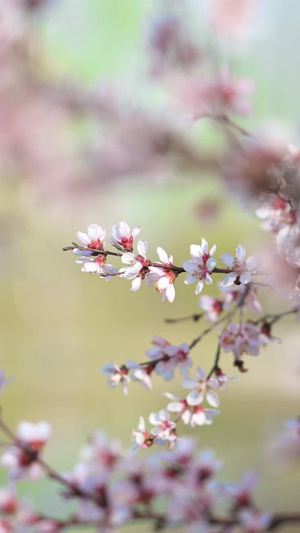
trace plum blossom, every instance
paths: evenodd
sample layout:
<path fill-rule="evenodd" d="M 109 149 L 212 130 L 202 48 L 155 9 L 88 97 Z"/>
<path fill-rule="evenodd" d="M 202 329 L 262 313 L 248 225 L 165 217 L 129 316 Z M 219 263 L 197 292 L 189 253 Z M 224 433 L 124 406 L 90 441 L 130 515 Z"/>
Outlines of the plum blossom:
<path fill-rule="evenodd" d="M 105 228 L 96 224 L 91 224 L 88 228 L 87 234 L 79 231 L 78 231 L 76 235 L 79 242 L 82 246 L 92 250 L 96 250 L 103 251 L 105 246 L 105 242 L 106 232 Z M 74 252 L 78 254 L 77 249 L 75 248 Z M 79 251 L 81 255 L 83 253 Z"/>
<path fill-rule="evenodd" d="M 10 470 L 10 475 L 11 479 L 22 479 L 27 477 L 35 481 L 39 480 L 42 475 L 42 470 L 37 461 L 44 446 L 50 438 L 52 431 L 50 425 L 46 422 L 41 422 L 34 424 L 27 422 L 21 422 L 18 427 L 17 432 L 17 436 L 21 446 L 12 445 L 7 447 L 1 457 L 1 465 Z"/>
<path fill-rule="evenodd" d="M 147 250 L 148 246 L 146 241 L 140 240 L 137 244 L 137 248 L 139 255 L 137 256 L 130 252 L 127 252 L 122 255 L 122 262 L 130 266 L 120 269 L 120 277 L 125 279 L 132 280 L 131 292 L 136 292 L 141 286 L 142 280 L 146 278 L 146 283 L 151 285 L 152 281 L 147 279 L 147 275 L 149 272 L 149 262 L 146 257 Z"/>
<path fill-rule="evenodd" d="M 259 355 L 260 346 L 267 344 L 269 340 L 259 327 L 253 323 L 248 321 L 242 324 L 232 323 L 228 325 L 226 330 L 221 337 L 221 346 L 226 353 L 233 352 L 238 361 L 245 352 L 249 355 L 255 356 Z"/>
<path fill-rule="evenodd" d="M 189 405 L 198 405 L 203 402 L 205 396 L 208 403 L 213 407 L 219 407 L 220 402 L 218 397 L 214 390 L 219 388 L 218 380 L 215 378 L 211 378 L 207 381 L 207 376 L 201 367 L 198 367 L 196 373 L 198 380 L 190 378 L 184 378 L 181 382 L 182 386 L 187 389 L 193 389 L 187 397 L 187 401 Z"/>
<path fill-rule="evenodd" d="M 216 322 L 220 316 L 222 312 L 224 307 L 224 303 L 219 299 L 214 298 L 208 295 L 202 295 L 200 298 L 198 305 L 205 311 L 205 317 L 208 323 Z"/>
<path fill-rule="evenodd" d="M 239 513 L 239 519 L 245 533 L 260 533 L 264 531 L 269 527 L 271 523 L 272 517 L 269 513 L 261 513 L 256 510 L 252 509 L 245 509 Z"/>
<path fill-rule="evenodd" d="M 12 487 L 2 487 L 4 488 L 0 488 L 0 510 L 2 513 L 11 514 L 15 514 L 18 508 L 18 501 L 15 492 Z"/>
<path fill-rule="evenodd" d="M 151 434 L 155 436 L 158 440 L 169 441 L 170 443 L 174 442 L 177 438 L 176 433 L 176 423 L 170 420 L 170 413 L 166 409 L 162 409 L 157 413 L 151 413 L 149 417 L 149 422 L 154 426 L 151 430 Z"/>
<path fill-rule="evenodd" d="M 158 246 L 157 251 L 160 260 L 163 264 L 162 268 L 155 266 L 150 266 L 149 269 L 151 274 L 150 275 L 155 283 L 156 288 L 158 292 L 162 294 L 162 301 L 168 300 L 171 304 L 175 298 L 175 292 L 174 283 L 176 278 L 178 274 L 170 269 L 173 265 L 173 256 L 168 256 L 166 252 L 163 248 L 159 247 Z"/>
<path fill-rule="evenodd" d="M 192 120 L 197 120 L 202 117 L 209 116 L 216 119 L 221 116 L 230 112 L 242 115 L 248 115 L 252 109 L 249 99 L 254 92 L 254 84 L 252 80 L 243 78 L 232 78 L 228 70 L 222 70 L 217 77 L 211 79 L 207 79 L 196 77 L 190 77 L 178 83 L 175 92 L 175 96 L 179 100 L 179 104 L 188 114 Z"/>
<path fill-rule="evenodd" d="M 214 269 L 216 265 L 216 259 L 212 257 L 215 253 L 216 249 L 216 244 L 209 250 L 207 241 L 203 238 L 202 239 L 201 245 L 191 245 L 190 250 L 191 256 L 193 260 L 185 261 L 183 265 L 184 270 L 188 272 L 188 275 L 185 281 L 186 284 L 190 284 L 198 281 L 195 291 L 197 295 L 203 290 L 204 283 L 208 284 L 212 284 L 212 279 L 210 274 Z"/>
<path fill-rule="evenodd" d="M 154 369 L 153 365 L 151 363 L 148 365 L 144 365 L 143 367 L 139 365 L 132 369 L 131 376 L 132 380 L 140 382 L 143 387 L 147 390 L 152 390 L 152 386 L 151 375 Z"/>
<path fill-rule="evenodd" d="M 220 285 L 224 287 L 233 285 L 237 281 L 243 284 L 248 284 L 251 280 L 251 272 L 256 268 L 256 262 L 255 258 L 251 256 L 245 261 L 246 250 L 243 245 L 238 245 L 236 249 L 236 257 L 234 257 L 230 254 L 226 253 L 221 256 L 221 261 L 228 267 L 233 271 L 225 275 Z"/>
<path fill-rule="evenodd" d="M 170 393 L 164 393 L 165 396 L 171 400 L 172 400 L 167 406 L 167 410 L 173 413 L 177 413 L 181 415 L 179 416 L 186 425 L 190 423 L 191 415 L 190 407 L 186 399 L 182 399 Z"/>
<path fill-rule="evenodd" d="M 137 430 L 132 430 L 131 433 L 131 440 L 135 442 L 136 444 L 133 449 L 134 451 L 140 447 L 145 448 L 151 447 L 154 441 L 155 437 L 152 433 L 150 433 L 146 432 L 146 430 L 145 421 L 143 417 L 140 417 L 139 422 L 139 424 Z"/>
<path fill-rule="evenodd" d="M 284 466 L 285 464 L 290 465 L 299 461 L 300 457 L 300 419 L 288 421 L 285 425 L 285 432 L 281 436 L 276 442 L 274 448 L 274 459 L 279 460 Z"/>
<path fill-rule="evenodd" d="M 121 383 L 122 385 L 124 394 L 128 396 L 128 385 L 130 382 L 129 371 L 131 366 L 130 362 L 127 362 L 126 365 L 118 366 L 114 363 L 110 363 L 104 366 L 101 370 L 102 373 L 108 376 L 108 386 L 111 388 L 117 387 L 116 386 Z M 133 366 L 137 365 L 133 362 Z"/>
<path fill-rule="evenodd" d="M 251 507 L 253 498 L 253 491 L 257 484 L 259 479 L 256 473 L 252 471 L 248 471 L 243 477 L 239 484 L 228 484 L 226 487 L 226 491 L 229 496 L 234 500 L 234 507 L 237 509 Z"/>
<path fill-rule="evenodd" d="M 173 413 L 177 413 L 185 424 L 190 424 L 193 428 L 197 425 L 201 426 L 206 424 L 209 425 L 213 422 L 213 416 L 219 415 L 219 411 L 213 409 L 209 409 L 203 408 L 200 404 L 196 405 L 192 397 L 192 401 L 188 397 L 184 399 L 179 398 L 169 393 L 165 393 L 165 396 L 172 400 L 167 407 L 168 411 Z"/>
<path fill-rule="evenodd" d="M 94 258 L 91 257 L 89 258 L 82 257 L 75 262 L 79 264 L 83 264 L 81 271 L 86 273 L 95 274 L 101 278 L 105 278 L 106 281 L 110 281 L 113 277 L 119 274 L 118 270 L 110 264 L 106 264 L 106 258 L 104 255 L 100 255 Z"/>
<path fill-rule="evenodd" d="M 179 367 L 180 371 L 183 376 L 188 376 L 188 369 L 193 365 L 192 360 L 189 355 L 190 350 L 188 344 L 183 344 L 177 347 L 172 345 L 165 340 L 159 337 L 155 337 L 153 340 L 154 347 L 145 354 L 152 359 L 153 363 L 158 360 L 158 361 L 155 365 L 155 370 L 158 375 L 162 375 L 167 382 L 173 379 L 175 369 Z"/>
<path fill-rule="evenodd" d="M 133 227 L 132 234 L 129 226 L 126 222 L 122 221 L 118 225 L 114 225 L 112 228 L 111 237 L 108 241 L 113 244 L 116 248 L 124 250 L 127 252 L 133 252 L 133 242 L 140 232 L 140 226 Z"/>
<path fill-rule="evenodd" d="M 223 373 L 219 367 L 218 366 L 215 370 L 215 376 L 218 382 L 218 390 L 222 391 L 226 391 L 230 382 L 235 381 L 239 381 L 239 379 L 237 377 L 233 376 L 229 376 Z"/>

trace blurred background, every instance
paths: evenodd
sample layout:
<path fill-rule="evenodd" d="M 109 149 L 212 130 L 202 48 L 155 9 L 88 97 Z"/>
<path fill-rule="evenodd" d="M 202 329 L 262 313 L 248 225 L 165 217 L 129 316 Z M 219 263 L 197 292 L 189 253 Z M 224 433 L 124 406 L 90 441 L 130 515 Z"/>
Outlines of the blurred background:
<path fill-rule="evenodd" d="M 153 393 L 149 393 L 136 384 L 131 385 L 128 398 L 124 397 L 121 389 L 109 390 L 100 369 L 107 362 L 143 361 L 153 336 L 162 336 L 174 344 L 189 343 L 204 326 L 199 323 L 166 324 L 163 319 L 188 315 L 198 311 L 194 287 L 177 280 L 175 304 L 162 303 L 160 295 L 144 286 L 135 294 L 129 293 L 130 283 L 117 279 L 109 282 L 81 273 L 73 255 L 61 250 L 75 239 L 77 230 L 85 232 L 89 224 L 96 223 L 107 228 L 108 238 L 112 226 L 122 220 L 142 228 L 140 237 L 148 241 L 149 257 L 155 260 L 157 245 L 165 248 L 178 266 L 189 257 L 189 246 L 204 237 L 218 248 L 217 255 L 234 252 L 237 244 L 243 243 L 251 254 L 268 246 L 272 239 L 261 232 L 259 222 L 253 215 L 253 207 L 237 201 L 213 171 L 193 172 L 188 168 L 165 164 L 145 169 L 140 163 L 125 162 L 129 169 L 123 175 L 117 162 L 118 152 L 101 150 L 112 142 L 103 123 L 93 120 L 94 109 L 114 124 L 115 101 L 124 118 L 130 122 L 130 112 L 139 117 L 140 109 L 147 109 L 147 119 L 160 122 L 161 109 L 168 115 L 165 92 L 160 89 L 160 75 L 152 71 L 149 44 L 155 22 L 168 13 L 189 17 L 192 9 L 198 8 L 198 19 L 193 18 L 193 29 L 198 43 L 208 42 L 220 65 L 229 61 L 236 74 L 255 80 L 256 91 L 252 99 L 253 111 L 249 118 L 239 120 L 246 128 L 270 127 L 284 132 L 297 145 L 299 127 L 300 61 L 299 30 L 300 4 L 292 0 L 267 0 L 256 3 L 241 35 L 214 35 L 208 23 L 210 2 L 187 1 L 184 9 L 180 2 L 160 2 L 155 6 L 148 0 L 55 0 L 28 9 L 26 21 L 13 20 L 10 27 L 5 18 L 5 7 L 0 7 L 0 35 L 3 78 L 0 95 L 0 231 L 2 258 L 0 267 L 1 299 L 1 366 L 15 381 L 6 391 L 2 402 L 4 418 L 14 429 L 19 420 L 49 421 L 55 433 L 46 451 L 46 458 L 60 470 L 71 470 L 80 447 L 95 428 L 102 428 L 109 436 L 119 438 L 128 449 L 130 429 L 136 427 L 140 414 L 146 417 L 166 404 L 162 392 L 180 392 L 180 376 L 168 384 L 155 377 Z M 276 327 L 275 334 L 285 340 L 282 345 L 270 345 L 258 359 L 247 357 L 247 367 L 251 370 L 221 396 L 221 413 L 212 426 L 195 430 L 201 447 L 212 447 L 224 462 L 223 479 L 237 480 L 246 469 L 257 469 L 262 477 L 257 499 L 262 507 L 279 511 L 296 510 L 299 503 L 299 472 L 275 469 L 268 456 L 268 443 L 282 431 L 284 422 L 299 415 L 300 349 L 295 322 L 288 318 Z M 187 129 L 190 137 L 210 152 L 220 145 L 220 133 L 207 123 L 192 125 L 183 115 L 176 125 Z M 54 487 L 21 483 L 21 490 L 32 500 L 54 512 L 59 506 Z M 216 341 L 212 333 L 193 352 L 195 364 L 210 369 Z M 285 304 L 263 288 L 260 293 L 265 312 L 286 308 Z M 140 151 L 138 128 L 133 131 L 126 125 L 119 135 L 130 140 L 131 154 Z M 236 376 L 230 355 L 224 354 L 221 368 Z M 35 69 L 34 81 L 30 80 L 30 69 Z M 216 294 L 214 288 L 207 288 L 206 294 Z"/>

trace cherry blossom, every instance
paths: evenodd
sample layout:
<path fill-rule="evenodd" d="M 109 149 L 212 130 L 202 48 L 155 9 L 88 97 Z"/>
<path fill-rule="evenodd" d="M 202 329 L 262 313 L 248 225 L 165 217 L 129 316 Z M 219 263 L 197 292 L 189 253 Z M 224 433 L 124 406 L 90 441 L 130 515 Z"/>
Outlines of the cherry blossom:
<path fill-rule="evenodd" d="M 113 245 L 119 249 L 124 250 L 128 252 L 133 252 L 133 242 L 140 232 L 140 226 L 136 226 L 131 232 L 130 228 L 127 223 L 123 221 L 118 224 L 113 226 L 112 229 L 111 237 L 109 240 Z"/>
<path fill-rule="evenodd" d="M 214 269 L 216 265 L 216 259 L 212 257 L 215 253 L 216 249 L 216 244 L 209 250 L 207 241 L 202 237 L 202 241 L 201 245 L 191 245 L 190 250 L 191 256 L 194 261 L 184 261 L 183 266 L 184 270 L 188 272 L 188 275 L 185 281 L 186 284 L 190 284 L 198 281 L 196 288 L 196 294 L 198 294 L 202 291 L 204 287 L 204 283 L 208 284 L 212 284 L 212 279 L 210 274 Z"/>
<path fill-rule="evenodd" d="M 214 298 L 208 295 L 204 295 L 200 297 L 199 304 L 198 304 L 205 312 L 205 317 L 207 321 L 207 322 L 211 323 L 212 322 L 216 322 L 220 316 L 222 312 L 224 307 L 224 303 L 219 299 Z"/>
<path fill-rule="evenodd" d="M 152 384 L 151 375 L 154 369 L 153 365 L 149 364 L 142 367 L 138 364 L 137 367 L 132 369 L 131 376 L 132 380 L 140 382 L 145 389 L 150 391 L 151 389 L 152 391 Z"/>
<path fill-rule="evenodd" d="M 149 417 L 149 422 L 154 426 L 151 430 L 151 434 L 155 436 L 159 439 L 165 441 L 174 442 L 177 438 L 175 430 L 176 424 L 170 420 L 170 413 L 166 409 L 162 409 L 157 413 L 151 413 Z"/>
<path fill-rule="evenodd" d="M 152 446 L 155 437 L 154 437 L 153 433 L 150 433 L 146 432 L 146 430 L 145 421 L 143 417 L 140 417 L 139 424 L 137 430 L 132 430 L 131 433 L 131 440 L 135 442 L 136 446 L 132 449 L 136 450 L 139 447 L 147 448 L 151 446 Z"/>
<path fill-rule="evenodd" d="M 261 513 L 255 510 L 251 509 L 242 511 L 239 515 L 240 520 L 243 528 L 246 533 L 259 533 L 265 531 L 271 523 L 272 516 L 267 513 Z"/>
<path fill-rule="evenodd" d="M 122 262 L 129 265 L 128 267 L 120 269 L 120 277 L 125 278 L 123 279 L 133 280 L 132 283 L 131 292 L 136 292 L 141 286 L 142 280 L 146 278 L 147 283 L 147 276 L 146 276 L 149 272 L 149 262 L 146 257 L 147 250 L 148 246 L 146 241 L 139 240 L 137 244 L 137 248 L 139 255 L 137 256 L 129 252 L 122 255 Z M 152 281 L 150 281 L 151 286 Z"/>
<path fill-rule="evenodd" d="M 87 233 L 77 232 L 77 238 L 80 244 L 83 246 L 93 250 L 97 250 L 101 251 L 104 250 L 105 244 L 105 240 L 106 232 L 105 228 L 96 224 L 91 224 L 88 228 Z"/>
<path fill-rule="evenodd" d="M 2 487 L 4 488 L 0 488 L 0 508 L 1 512 L 8 514 L 15 514 L 18 508 L 18 501 L 16 496 L 15 491 L 12 487 Z"/>
<path fill-rule="evenodd" d="M 173 401 L 168 404 L 167 408 L 170 412 L 174 413 L 178 413 L 185 425 L 190 424 L 193 428 L 197 426 L 208 425 L 212 424 L 213 417 L 219 414 L 219 411 L 212 409 L 208 409 L 204 408 L 200 405 L 201 401 L 201 397 L 196 406 L 194 399 L 192 397 L 192 400 L 188 397 L 184 399 L 179 398 L 169 393 L 165 393 L 165 396 Z"/>
<path fill-rule="evenodd" d="M 256 262 L 255 258 L 251 256 L 245 261 L 246 250 L 243 245 L 238 245 L 236 249 L 236 258 L 231 255 L 226 253 L 221 256 L 221 261 L 228 267 L 233 270 L 225 276 L 221 282 L 221 286 L 230 286 L 237 281 L 243 284 L 248 284 L 251 280 L 251 272 L 256 268 Z"/>
<path fill-rule="evenodd" d="M 101 369 L 102 373 L 108 376 L 108 386 L 112 388 L 116 387 L 120 382 L 122 385 L 124 394 L 128 396 L 128 385 L 130 381 L 129 372 L 129 368 L 124 365 L 120 367 L 114 363 L 110 363 L 106 365 Z"/>
<path fill-rule="evenodd" d="M 191 405 L 198 405 L 203 402 L 205 396 L 208 403 L 213 407 L 219 407 L 219 399 L 215 391 L 219 386 L 218 380 L 215 378 L 210 378 L 208 381 L 206 375 L 202 368 L 198 367 L 196 373 L 198 380 L 190 378 L 184 378 L 181 382 L 182 386 L 187 389 L 193 389 L 189 394 L 187 398 L 187 402 Z"/>
<path fill-rule="evenodd" d="M 76 263 L 83 264 L 81 271 L 84 272 L 97 275 L 101 278 L 105 278 L 106 281 L 110 281 L 114 276 L 118 275 L 118 270 L 110 264 L 106 264 L 106 257 L 102 255 L 97 256 L 99 257 L 93 258 L 85 258 L 83 257 L 77 260 L 76 259 Z"/>
<path fill-rule="evenodd" d="M 153 274 L 155 284 L 157 291 L 161 293 L 163 301 L 168 300 L 171 304 L 175 298 L 175 292 L 174 283 L 177 276 L 176 272 L 173 271 L 168 268 L 160 268 L 156 266 L 150 266 L 149 269 L 152 276 Z M 168 256 L 164 249 L 158 246 L 157 250 L 158 256 L 164 267 L 168 267 L 173 266 L 173 256 Z"/>
<path fill-rule="evenodd" d="M 8 446 L 5 450 L 1 457 L 1 463 L 3 467 L 10 470 L 10 476 L 12 479 L 29 478 L 37 482 L 42 476 L 42 470 L 37 460 L 44 446 L 50 438 L 52 431 L 50 425 L 46 422 L 41 422 L 34 424 L 27 422 L 21 422 L 18 427 L 17 432 L 17 436 L 23 447 L 19 447 L 15 445 Z"/>
<path fill-rule="evenodd" d="M 234 323 L 228 324 L 226 331 L 222 334 L 221 341 L 221 346 L 225 352 L 233 352 L 238 361 L 245 352 L 249 355 L 255 356 L 259 355 L 260 347 L 268 343 L 268 338 L 256 324 L 250 322 L 246 322 L 241 325 Z"/>

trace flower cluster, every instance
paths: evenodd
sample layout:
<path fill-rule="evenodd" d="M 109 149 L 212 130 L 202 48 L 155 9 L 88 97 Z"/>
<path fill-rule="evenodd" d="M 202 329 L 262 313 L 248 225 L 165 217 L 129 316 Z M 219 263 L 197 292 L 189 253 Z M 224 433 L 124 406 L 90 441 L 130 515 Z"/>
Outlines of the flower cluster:
<path fill-rule="evenodd" d="M 276 518 L 270 514 L 261 512 L 254 502 L 253 493 L 256 483 L 255 474 L 249 474 L 238 484 L 221 484 L 217 477 L 222 465 L 210 450 L 196 452 L 196 443 L 190 440 L 182 439 L 175 443 L 173 451 L 163 451 L 151 457 L 141 458 L 136 454 L 127 454 L 118 441 L 110 440 L 101 432 L 97 431 L 92 436 L 89 442 L 81 451 L 78 462 L 71 472 L 58 473 L 43 461 L 40 466 L 65 489 L 61 496 L 67 500 L 75 500 L 71 517 L 66 519 L 50 517 L 34 510 L 32 506 L 17 494 L 15 486 L 0 488 L 1 532 L 12 532 L 20 528 L 29 529 L 37 533 L 58 533 L 73 527 L 92 527 L 99 531 L 115 531 L 127 523 L 147 520 L 156 528 L 164 529 L 185 526 L 186 531 L 203 531 L 209 533 L 221 533 L 226 525 L 226 531 L 233 533 L 239 525 L 248 533 L 266 531 Z M 151 414 L 150 422 L 155 426 L 150 434 L 146 433 L 142 419 L 137 432 L 133 432 L 135 441 L 142 446 L 149 446 L 153 438 L 164 440 L 168 438 L 173 428 L 166 411 Z M 20 426 L 23 440 L 15 440 L 14 446 L 21 452 L 33 443 L 32 439 L 46 437 L 41 424 L 34 425 L 24 421 Z M 4 433 L 11 433 L 2 421 L 1 428 Z M 227 508 L 227 514 L 216 512 L 218 508 Z M 22 435 L 26 425 L 26 441 Z"/>
<path fill-rule="evenodd" d="M 134 242 L 140 231 L 140 226 L 136 227 L 131 231 L 127 223 L 123 221 L 113 227 L 111 237 L 109 241 L 119 252 L 106 251 L 105 244 L 106 231 L 104 227 L 93 224 L 88 227 L 87 233 L 77 232 L 78 244 L 64 248 L 64 250 L 72 249 L 75 254 L 81 256 L 76 262 L 82 265 L 82 272 L 94 274 L 109 281 L 115 276 L 131 281 L 131 292 L 136 292 L 141 286 L 144 279 L 147 286 L 155 286 L 157 291 L 162 294 L 162 300 L 172 303 L 175 298 L 175 281 L 180 274 L 188 273 L 184 283 L 189 284 L 197 283 L 195 291 L 197 295 L 203 290 L 205 284 L 212 285 L 212 274 L 227 274 L 221 281 L 221 287 L 247 285 L 257 273 L 256 268 L 256 262 L 252 256 L 245 260 L 246 251 L 243 245 L 238 245 L 236 249 L 236 258 L 228 253 L 222 255 L 220 259 L 227 268 L 217 268 L 217 259 L 213 257 L 216 252 L 216 244 L 210 250 L 206 240 L 202 238 L 201 245 L 190 245 L 190 252 L 192 259 L 184 262 L 182 267 L 174 265 L 173 255 L 168 256 L 167 252 L 161 247 L 157 248 L 158 257 L 160 261 L 154 262 L 147 257 L 148 245 L 146 240 L 137 241 L 137 253 L 133 251 Z M 112 265 L 106 263 L 108 256 L 120 258 L 122 263 L 126 265 L 118 270 Z"/>

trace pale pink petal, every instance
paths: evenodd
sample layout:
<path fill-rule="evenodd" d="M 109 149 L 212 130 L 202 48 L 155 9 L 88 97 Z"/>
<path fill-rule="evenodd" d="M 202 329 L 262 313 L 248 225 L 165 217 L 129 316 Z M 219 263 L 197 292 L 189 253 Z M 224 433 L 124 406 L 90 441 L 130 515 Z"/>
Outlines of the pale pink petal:
<path fill-rule="evenodd" d="M 151 424 L 155 426 L 160 422 L 159 418 L 158 413 L 151 413 L 149 417 L 149 420 L 150 424 Z"/>
<path fill-rule="evenodd" d="M 143 417 L 140 417 L 139 421 L 138 430 L 142 432 L 145 432 L 145 421 Z"/>
<path fill-rule="evenodd" d="M 141 228 L 140 226 L 136 226 L 134 229 L 133 227 L 132 234 L 133 239 L 135 239 L 140 232 Z"/>
<path fill-rule="evenodd" d="M 159 291 L 163 290 L 167 288 L 169 284 L 169 278 L 165 277 L 161 277 L 157 283 L 157 288 Z"/>
<path fill-rule="evenodd" d="M 239 277 L 241 283 L 244 284 L 248 284 L 251 280 L 251 274 L 250 272 L 246 272 L 242 274 L 241 273 L 240 279 Z"/>
<path fill-rule="evenodd" d="M 183 406 L 182 402 L 178 401 L 173 401 L 168 404 L 167 409 L 171 412 L 177 413 L 182 411 L 183 407 Z"/>
<path fill-rule="evenodd" d="M 219 398 L 217 395 L 214 391 L 208 391 L 206 395 L 207 402 L 213 407 L 219 407 L 220 401 L 219 402 Z"/>
<path fill-rule="evenodd" d="M 125 238 L 129 238 L 130 236 L 130 228 L 126 222 L 125 221 L 121 221 L 119 224 L 119 233 L 120 239 Z"/>
<path fill-rule="evenodd" d="M 172 304 L 175 298 L 175 289 L 174 284 L 171 284 L 167 287 L 166 292 L 166 296 L 169 302 Z"/>
<path fill-rule="evenodd" d="M 203 289 L 204 285 L 204 282 L 201 280 L 200 280 L 197 285 L 196 288 L 195 292 L 196 294 L 197 295 L 201 293 Z"/>
<path fill-rule="evenodd" d="M 197 367 L 197 371 L 196 374 L 199 380 L 204 381 L 206 381 L 207 376 L 206 375 L 206 374 L 202 368 L 201 367 Z"/>
<path fill-rule="evenodd" d="M 210 251 L 209 253 L 211 257 L 212 256 L 215 254 L 217 248 L 216 245 L 213 245 L 213 246 Z"/>
<path fill-rule="evenodd" d="M 185 378 L 181 380 L 181 385 L 186 389 L 195 389 L 193 388 L 197 387 L 198 383 L 195 379 L 191 378 Z"/>
<path fill-rule="evenodd" d="M 206 264 L 207 269 L 210 271 L 214 270 L 214 267 L 215 269 L 217 263 L 216 259 L 211 257 L 212 258 L 209 258 Z"/>
<path fill-rule="evenodd" d="M 91 241 L 87 234 L 83 233 L 79 231 L 78 230 L 77 234 L 76 234 L 78 242 L 84 246 L 88 246 L 91 242 Z"/>
<path fill-rule="evenodd" d="M 197 265 L 194 261 L 188 260 L 183 263 L 183 267 L 186 272 L 192 273 L 197 269 Z"/>
<path fill-rule="evenodd" d="M 203 238 L 202 237 L 201 247 L 204 254 L 208 254 L 209 248 L 208 250 L 208 245 L 207 241 Z"/>
<path fill-rule="evenodd" d="M 206 423 L 206 416 L 204 412 L 200 411 L 200 412 L 193 414 L 191 418 L 191 426 L 194 427 L 196 426 L 194 425 L 200 425 L 198 426 L 205 425 Z"/>
<path fill-rule="evenodd" d="M 181 418 L 184 424 L 186 425 L 190 423 L 192 414 L 191 414 L 190 410 L 186 409 L 181 415 Z"/>
<path fill-rule="evenodd" d="M 202 258 L 203 252 L 200 246 L 192 244 L 190 247 L 190 253 L 193 258 L 197 259 Z"/>
<path fill-rule="evenodd" d="M 220 258 L 223 263 L 226 266 L 230 268 L 232 268 L 234 264 L 234 258 L 231 254 L 225 253 Z"/>
<path fill-rule="evenodd" d="M 138 241 L 137 246 L 138 253 L 143 257 L 145 258 L 147 253 L 147 241 L 143 240 L 139 240 L 141 241 Z"/>
<path fill-rule="evenodd" d="M 237 277 L 237 274 L 233 272 L 229 273 L 222 279 L 222 280 L 220 284 L 223 287 L 232 286 L 235 281 Z"/>
<path fill-rule="evenodd" d="M 196 279 L 192 274 L 188 274 L 188 276 L 187 276 L 185 281 L 183 282 L 186 284 L 192 284 L 197 281 L 197 277 Z"/>
<path fill-rule="evenodd" d="M 198 405 L 202 403 L 204 399 L 204 395 L 203 393 L 198 391 L 199 390 L 192 390 L 188 395 L 186 400 L 187 400 L 188 405 L 193 406 L 194 406 Z"/>
<path fill-rule="evenodd" d="M 239 262 L 243 262 L 246 254 L 246 250 L 244 246 L 242 245 L 238 245 L 236 249 L 236 258 L 237 258 Z"/>
<path fill-rule="evenodd" d="M 142 280 L 141 277 L 135 277 L 137 278 L 133 279 L 131 287 L 130 292 L 135 292 L 140 289 Z"/>
<path fill-rule="evenodd" d="M 205 278 L 205 283 L 209 285 L 211 285 L 213 282 L 212 278 L 207 272 Z"/>
<path fill-rule="evenodd" d="M 250 255 L 246 261 L 246 263 L 247 269 L 252 270 L 256 267 L 257 263 L 257 261 L 255 257 L 251 256 Z"/>
<path fill-rule="evenodd" d="M 169 263 L 169 259 L 167 254 L 165 250 L 163 248 L 159 247 L 157 249 L 157 253 L 161 262 L 166 264 Z"/>

